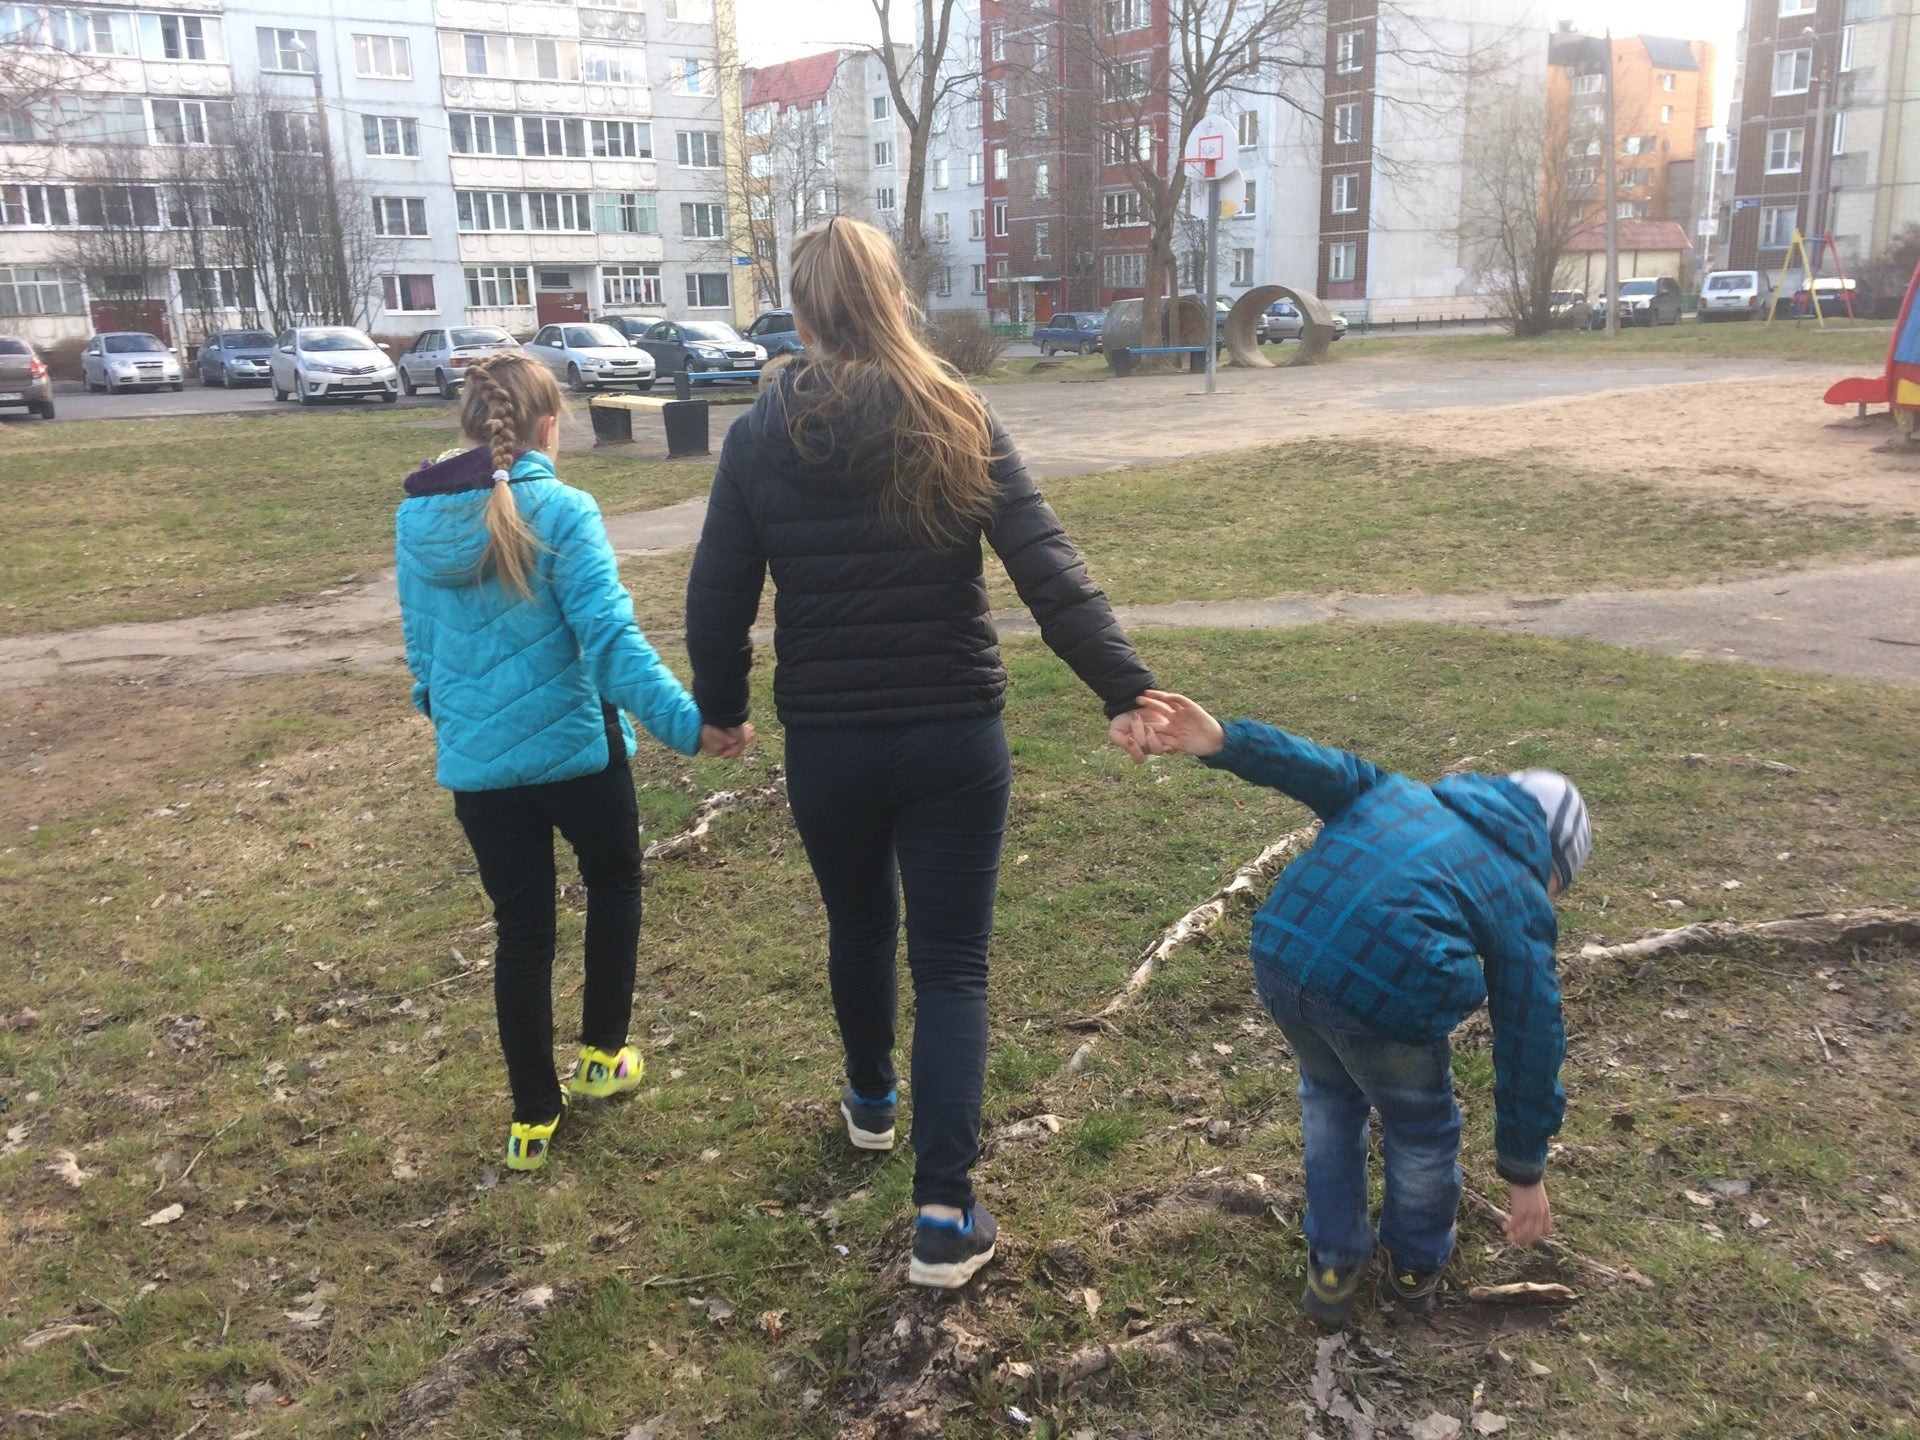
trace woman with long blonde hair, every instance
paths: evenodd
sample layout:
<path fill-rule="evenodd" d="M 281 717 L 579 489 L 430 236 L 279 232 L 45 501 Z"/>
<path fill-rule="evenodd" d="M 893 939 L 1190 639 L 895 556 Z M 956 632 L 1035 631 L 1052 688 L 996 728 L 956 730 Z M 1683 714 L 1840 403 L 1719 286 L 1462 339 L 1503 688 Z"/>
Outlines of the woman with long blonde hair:
<path fill-rule="evenodd" d="M 397 518 L 398 585 L 414 702 L 435 726 L 438 777 L 471 844 L 496 920 L 495 996 L 499 1032 L 514 1100 L 505 1163 L 516 1171 L 539 1168 L 572 1096 L 612 1097 L 640 1083 L 642 1058 L 627 1042 L 641 913 L 641 853 L 629 755 L 636 743 L 628 711 L 659 741 L 682 753 L 738 754 L 751 737 L 750 727 L 706 727 L 693 701 L 639 631 L 594 499 L 558 480 L 553 463 L 563 401 L 552 375 L 530 358 L 511 351 L 466 370 L 461 425 L 475 447 L 424 466 L 408 478 Z M 555 949 L 555 830 L 573 847 L 587 895 L 581 1046 L 569 1083 L 559 1081 L 552 1057 L 551 974 Z"/>
<path fill-rule="evenodd" d="M 794 240 L 790 267 L 792 303 L 806 355 L 777 374 L 725 442 L 688 588 L 688 643 L 701 713 L 720 726 L 746 723 L 753 622 L 768 572 L 776 585 L 774 700 L 785 729 L 790 806 L 829 915 L 829 985 L 846 1056 L 841 1110 L 852 1145 L 890 1150 L 895 1140 L 895 963 L 901 895 L 917 1010 L 910 1068 L 917 1219 L 908 1280 L 925 1286 L 960 1287 L 994 1255 L 996 1221 L 973 1197 L 988 1032 L 987 953 L 1012 774 L 1001 714 L 1007 684 L 983 579 L 981 541 L 995 548 L 1051 647 L 1105 703 L 1112 738 L 1139 760 L 1148 730 L 1139 699 L 1154 684 L 1000 426 L 977 395 L 921 341 L 891 241 L 872 226 L 839 218 Z"/>

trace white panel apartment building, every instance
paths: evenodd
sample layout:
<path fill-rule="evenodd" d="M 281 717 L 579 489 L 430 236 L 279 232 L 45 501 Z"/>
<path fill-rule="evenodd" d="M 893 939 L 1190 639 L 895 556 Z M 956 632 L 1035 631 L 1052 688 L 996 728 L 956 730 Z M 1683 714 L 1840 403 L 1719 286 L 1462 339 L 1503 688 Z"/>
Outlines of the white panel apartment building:
<path fill-rule="evenodd" d="M 927 181 L 923 200 L 923 224 L 934 268 L 928 303 L 934 311 L 956 309 L 985 311 L 988 301 L 986 246 L 985 151 L 979 81 L 981 50 L 979 0 L 963 0 L 954 7 L 948 62 L 952 83 L 936 115 L 934 134 L 930 138 Z"/>
<path fill-rule="evenodd" d="M 581 4 L 486 0 L 168 0 L 144 7 L 0 5 L 0 44 L 59 75 L 65 97 L 0 93 L 0 327 L 49 345 L 89 334 L 111 277 L 98 265 L 102 169 L 166 178 L 186 151 L 222 142 L 332 152 L 345 230 L 366 236 L 353 267 L 367 328 L 394 337 L 460 321 L 503 324 L 523 334 L 547 318 L 614 312 L 730 316 L 734 302 L 712 0 L 581 0 Z M 169 213 L 167 187 L 115 184 L 106 205 L 149 236 L 145 299 L 165 312 L 176 341 L 192 345 L 203 327 L 271 321 L 247 275 L 195 271 L 187 236 L 219 215 Z M 228 133 L 234 96 L 258 134 Z"/>

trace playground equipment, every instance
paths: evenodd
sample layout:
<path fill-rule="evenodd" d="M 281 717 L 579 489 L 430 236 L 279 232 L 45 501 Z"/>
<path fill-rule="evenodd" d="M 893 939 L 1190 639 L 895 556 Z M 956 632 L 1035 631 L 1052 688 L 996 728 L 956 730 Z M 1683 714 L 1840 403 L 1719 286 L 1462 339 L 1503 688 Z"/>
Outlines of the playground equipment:
<path fill-rule="evenodd" d="M 1257 336 L 1258 322 L 1269 306 L 1282 299 L 1291 302 L 1300 312 L 1304 323 L 1298 346 L 1285 364 L 1291 366 L 1314 364 L 1326 358 L 1334 336 L 1333 316 L 1319 297 L 1284 286 L 1266 285 L 1252 288 L 1234 302 L 1226 320 L 1225 340 L 1235 365 L 1245 368 L 1274 368 L 1274 362 L 1261 352 Z"/>
<path fill-rule="evenodd" d="M 1842 380 L 1829 387 L 1824 396 L 1825 403 L 1837 405 L 1854 404 L 1863 418 L 1869 404 L 1887 404 L 1902 434 L 1911 442 L 1920 428 L 1920 372 L 1920 308 L 1916 308 L 1916 293 L 1920 291 L 1920 266 L 1916 269 L 1907 289 L 1891 338 L 1884 372 L 1881 376 Z"/>
<path fill-rule="evenodd" d="M 1212 323 L 1204 305 L 1196 296 L 1183 295 L 1171 312 L 1170 340 L 1162 345 L 1155 336 L 1151 341 L 1145 332 L 1142 299 L 1117 300 L 1108 307 L 1102 333 L 1103 349 L 1110 368 L 1116 375 L 1125 376 L 1133 371 L 1135 357 L 1144 354 L 1182 354 L 1199 361 L 1194 368 L 1202 368 Z"/>

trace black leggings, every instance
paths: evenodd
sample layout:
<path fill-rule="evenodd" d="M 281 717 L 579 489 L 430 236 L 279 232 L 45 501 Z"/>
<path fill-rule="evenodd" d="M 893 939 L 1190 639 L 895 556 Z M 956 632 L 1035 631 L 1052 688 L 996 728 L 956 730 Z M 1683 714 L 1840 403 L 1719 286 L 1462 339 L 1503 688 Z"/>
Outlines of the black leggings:
<path fill-rule="evenodd" d="M 488 791 L 454 792 L 455 812 L 470 842 L 496 919 L 495 996 L 499 1033 L 508 1070 L 516 1121 L 541 1124 L 560 1112 L 561 1096 L 553 1061 L 551 982 L 556 940 L 554 832 L 557 828 L 574 850 L 587 897 L 581 1042 L 611 1052 L 627 1043 L 642 905 L 640 840 L 632 778 L 619 731 L 611 733 L 613 758 L 603 771 L 571 780 Z"/>
<path fill-rule="evenodd" d="M 869 728 L 789 728 L 785 736 L 790 806 L 821 891 L 830 926 L 829 975 L 835 1011 L 846 1054 L 845 1073 L 857 1094 L 875 1099 L 893 1090 L 899 897 L 904 892 L 908 965 L 914 984 L 916 1013 L 911 1062 L 915 1204 L 971 1205 L 970 1166 L 977 1160 L 988 1030 L 987 957 L 1011 779 L 1010 760 L 1002 720 L 989 718 Z"/>

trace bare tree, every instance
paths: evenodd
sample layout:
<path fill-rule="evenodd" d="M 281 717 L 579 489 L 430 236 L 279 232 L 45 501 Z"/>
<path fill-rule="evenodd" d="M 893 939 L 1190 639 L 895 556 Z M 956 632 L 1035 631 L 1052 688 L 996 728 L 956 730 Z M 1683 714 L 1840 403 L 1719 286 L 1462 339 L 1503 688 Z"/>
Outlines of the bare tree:
<path fill-rule="evenodd" d="M 1526 84 L 1511 87 L 1498 101 L 1468 170 L 1462 203 L 1462 234 L 1487 286 L 1503 307 L 1516 336 L 1539 335 L 1552 327 L 1552 293 L 1562 282 L 1569 243 L 1579 225 L 1589 189 L 1580 162 L 1586 158 L 1570 144 L 1564 107 L 1549 106 L 1543 87 Z"/>
<path fill-rule="evenodd" d="M 902 171 L 905 185 L 899 200 L 896 244 L 910 291 L 925 300 L 935 270 L 923 224 L 929 154 L 940 115 L 949 102 L 977 92 L 977 66 L 953 64 L 951 48 L 955 29 L 964 12 L 958 0 L 870 0 L 880 27 L 881 41 L 874 51 L 882 63 L 894 107 L 907 141 Z M 908 44 L 901 33 L 904 21 L 914 24 L 914 41 Z"/>
<path fill-rule="evenodd" d="M 766 133 L 755 137 L 747 162 L 748 221 L 755 279 L 762 294 L 776 307 L 784 303 L 783 261 L 794 236 L 838 211 L 837 172 L 830 125 L 814 104 L 775 107 Z"/>
<path fill-rule="evenodd" d="M 74 178 L 72 228 L 61 239 L 57 263 L 84 276 L 89 294 L 105 313 L 96 317 L 101 329 L 146 329 L 152 321 L 148 302 L 165 298 L 165 278 L 173 246 L 164 187 L 152 183 L 143 148 L 117 145 L 96 148 Z"/>
<path fill-rule="evenodd" d="M 72 97 L 87 80 L 107 73 L 108 56 L 83 48 L 92 41 L 91 28 L 79 33 L 72 27 L 93 24 L 86 11 L 53 12 L 32 6 L 0 7 L 0 141 L 29 142 L 8 152 L 9 179 L 51 175 L 52 145 L 62 137 L 61 100 Z M 101 22 L 113 37 L 122 21 L 109 16 Z"/>

